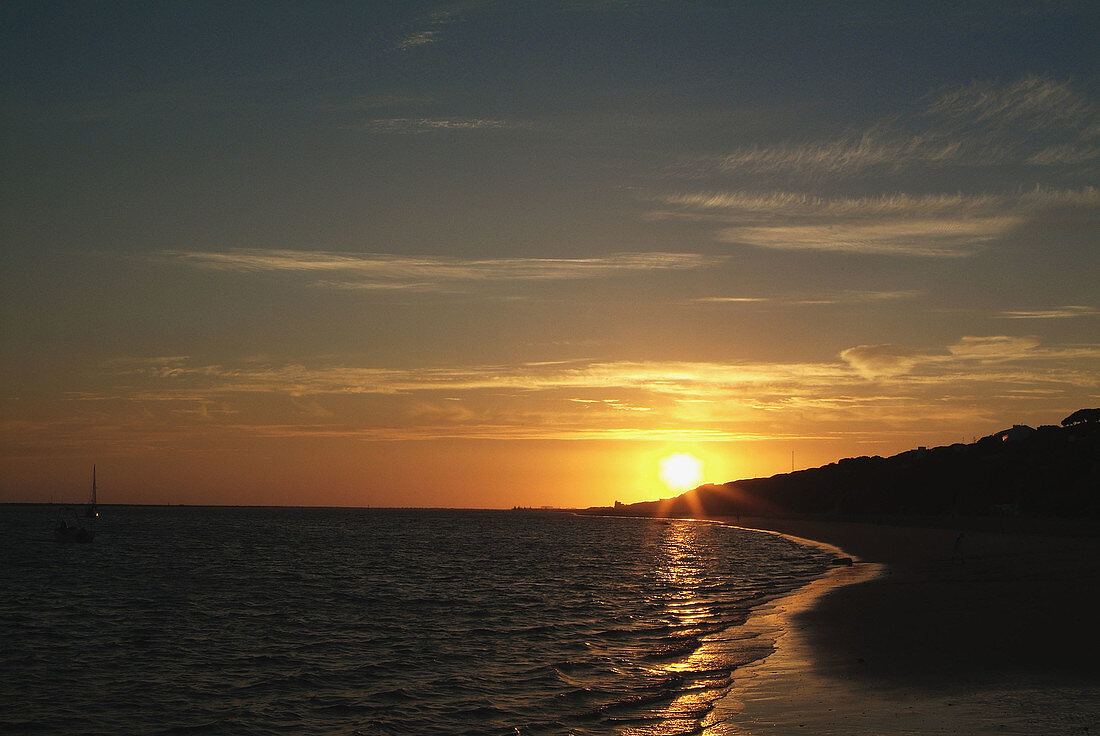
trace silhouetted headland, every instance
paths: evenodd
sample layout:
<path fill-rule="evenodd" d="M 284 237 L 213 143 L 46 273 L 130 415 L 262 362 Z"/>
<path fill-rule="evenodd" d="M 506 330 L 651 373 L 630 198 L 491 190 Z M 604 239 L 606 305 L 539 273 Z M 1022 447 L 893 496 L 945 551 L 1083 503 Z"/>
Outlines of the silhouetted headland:
<path fill-rule="evenodd" d="M 882 518 L 918 519 L 994 518 L 1069 519 L 1095 524 L 1100 514 L 1100 409 L 1082 409 L 1070 415 L 1058 426 L 1013 426 L 970 443 L 910 450 L 890 457 L 870 456 L 849 458 L 817 468 L 720 484 L 706 484 L 671 499 L 588 509 L 592 512 L 627 515 L 680 517 L 795 516 L 859 519 Z"/>

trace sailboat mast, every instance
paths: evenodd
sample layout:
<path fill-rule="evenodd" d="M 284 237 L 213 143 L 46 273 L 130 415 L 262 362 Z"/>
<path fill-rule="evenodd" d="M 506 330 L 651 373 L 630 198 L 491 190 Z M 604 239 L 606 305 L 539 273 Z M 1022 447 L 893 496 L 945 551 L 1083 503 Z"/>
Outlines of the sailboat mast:
<path fill-rule="evenodd" d="M 92 493 L 90 502 L 86 508 L 84 514 L 89 518 L 94 518 L 98 516 L 97 503 L 96 470 L 94 463 L 93 465 L 93 472 Z"/>

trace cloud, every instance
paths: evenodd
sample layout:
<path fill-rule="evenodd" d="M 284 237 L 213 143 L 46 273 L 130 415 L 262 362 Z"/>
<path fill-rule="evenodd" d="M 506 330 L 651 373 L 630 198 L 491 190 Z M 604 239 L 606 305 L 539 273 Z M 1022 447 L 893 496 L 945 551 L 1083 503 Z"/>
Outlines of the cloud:
<path fill-rule="evenodd" d="M 893 344 L 860 345 L 840 351 L 838 362 L 794 362 L 602 361 L 580 360 L 395 369 L 317 362 L 313 364 L 248 361 L 230 365 L 202 363 L 191 358 L 158 358 L 113 361 L 105 367 L 114 374 L 126 378 L 127 394 L 181 400 L 198 397 L 206 401 L 220 401 L 228 394 L 277 393 L 294 397 L 350 395 L 402 396 L 435 393 L 441 401 L 468 398 L 471 392 L 513 398 L 540 392 L 562 392 L 561 401 L 652 407 L 657 396 L 673 402 L 711 402 L 773 393 L 789 396 L 830 396 L 862 383 L 861 378 L 896 378 L 928 384 L 1004 379 L 1006 362 L 1018 364 L 1020 381 L 1033 374 L 1028 366 L 1041 365 L 1044 378 L 1078 376 L 1080 365 L 1100 360 L 1100 344 L 1042 346 L 1036 336 L 965 336 L 942 349 L 921 349 Z M 153 391 L 143 384 L 162 387 L 164 392 Z"/>
<path fill-rule="evenodd" d="M 960 156 L 960 142 L 936 140 L 928 136 L 909 136 L 879 132 L 867 132 L 856 138 L 847 137 L 808 143 L 786 143 L 763 147 L 742 148 L 714 160 L 713 165 L 718 171 L 757 174 L 792 174 L 819 176 L 861 173 L 872 168 L 895 169 L 902 166 L 917 163 L 947 163 Z"/>
<path fill-rule="evenodd" d="M 942 350 L 923 350 L 888 344 L 858 346 L 841 351 L 840 358 L 866 378 L 874 380 L 889 379 L 911 384 L 955 386 L 965 383 L 994 383 L 1015 384 L 1014 391 L 1031 390 L 1046 384 L 1061 384 L 1071 386 L 1099 385 L 1100 379 L 1089 373 L 1095 371 L 1093 364 L 1100 360 L 1100 345 L 1081 345 L 1043 346 L 1036 336 L 993 335 L 989 336 L 965 336 Z"/>
<path fill-rule="evenodd" d="M 827 218 L 838 219 L 896 217 L 908 219 L 947 216 L 986 216 L 1014 208 L 1023 208 L 1031 211 L 1062 206 L 1100 206 L 1100 189 L 1088 187 L 1076 190 L 1057 190 L 1038 188 L 1018 194 L 964 194 L 960 193 L 915 195 L 900 193 L 863 197 L 826 197 L 791 191 L 713 191 L 667 195 L 658 200 L 680 212 L 750 222 L 762 217 L 797 220 Z"/>
<path fill-rule="evenodd" d="M 603 278 L 631 272 L 689 270 L 704 268 L 723 261 L 723 257 L 686 253 L 651 252 L 647 253 L 620 253 L 588 258 L 522 258 L 470 259 L 429 256 L 406 256 L 387 254 L 362 254 L 289 250 L 233 250 L 217 252 L 187 251 L 165 251 L 155 255 L 153 259 L 218 271 L 251 273 L 266 272 L 286 272 L 339 276 L 343 278 L 315 280 L 314 285 L 328 288 L 381 290 L 396 289 L 428 291 L 453 290 L 457 285 L 478 282 L 540 281 Z"/>
<path fill-rule="evenodd" d="M 254 439 L 306 437 L 351 441 L 458 438 L 563 440 L 598 439 L 707 441 L 824 438 L 881 442 L 917 428 L 942 435 L 950 426 L 967 435 L 983 423 L 1002 424 L 1005 410 L 1048 411 L 1051 405 L 1084 406 L 1100 391 L 1100 345 L 1043 345 L 1030 336 L 966 336 L 939 348 L 885 344 L 852 346 L 831 360 L 796 362 L 738 361 L 733 362 L 552 360 L 510 364 L 452 365 L 404 369 L 350 364 L 322 358 L 288 363 L 271 357 L 216 364 L 185 356 L 111 361 L 98 379 L 110 388 L 66 395 L 57 413 L 64 421 L 0 422 L 0 437 L 8 448 L 31 448 L 35 452 L 89 453 L 88 437 L 120 449 L 179 447 L 182 453 L 200 447 L 241 447 Z"/>
<path fill-rule="evenodd" d="M 870 197 L 825 197 L 789 191 L 754 192 L 740 191 L 681 193 L 660 198 L 663 209 L 653 213 L 653 217 L 686 219 L 714 223 L 718 240 L 770 249 L 827 251 L 854 254 L 877 254 L 912 257 L 952 258 L 969 256 L 1018 227 L 1050 211 L 1068 208 L 1091 209 L 1100 207 L 1100 191 L 1092 186 L 1076 190 L 1036 189 L 1020 194 L 960 194 L 911 195 L 902 193 Z"/>
<path fill-rule="evenodd" d="M 753 304 L 768 303 L 780 306 L 811 306 L 853 304 L 861 304 L 918 298 L 925 292 L 917 290 L 881 291 L 853 290 L 845 290 L 839 292 L 810 297 L 797 297 L 793 296 L 771 297 L 723 296 L 702 297 L 691 300 L 695 303 L 706 304 Z"/>
<path fill-rule="evenodd" d="M 1009 83 L 980 82 L 941 92 L 913 114 L 903 114 L 881 119 L 860 132 L 812 141 L 788 141 L 765 146 L 748 146 L 696 162 L 703 171 L 772 176 L 796 176 L 800 181 L 894 172 L 919 166 L 926 167 L 964 166 L 971 167 L 1018 165 L 1043 168 L 1095 166 L 1100 159 L 1100 111 L 1095 103 L 1079 94 L 1069 82 L 1033 75 Z"/>
<path fill-rule="evenodd" d="M 625 411 L 644 412 L 653 411 L 652 407 L 633 405 L 622 401 L 618 399 L 592 399 L 572 398 L 568 401 L 585 405 L 592 405 L 609 408 L 619 411 Z"/>
<path fill-rule="evenodd" d="M 843 350 L 840 354 L 841 358 L 866 378 L 874 379 L 901 375 L 907 373 L 918 360 L 920 356 L 913 350 L 890 344 L 880 344 L 878 345 L 862 345 Z"/>
<path fill-rule="evenodd" d="M 779 189 L 744 189 L 677 193 L 658 198 L 650 217 L 711 223 L 718 241 L 760 248 L 926 258 L 959 258 L 975 255 L 1018 228 L 1056 210 L 1095 211 L 1100 205 L 1100 191 L 1090 185 L 1076 190 L 1041 187 L 1009 193 L 910 194 L 896 191 L 876 196 L 821 196 L 812 192 L 852 178 L 865 188 L 879 179 L 896 183 L 898 175 L 923 176 L 934 170 L 982 167 L 1013 167 L 1033 181 L 1044 175 L 1081 179 L 1095 173 L 1100 163 L 1100 108 L 1067 82 L 1039 76 L 1028 76 L 1010 83 L 980 82 L 936 93 L 914 112 L 884 118 L 855 133 L 805 141 L 790 141 L 740 147 L 726 154 L 695 160 L 682 174 L 738 178 L 739 183 L 782 184 Z"/>
<path fill-rule="evenodd" d="M 999 317 L 1010 319 L 1068 319 L 1084 317 L 1092 317 L 1100 315 L 1100 310 L 1092 307 L 1082 306 L 1065 306 L 1049 309 L 1004 311 L 1000 313 Z"/>
<path fill-rule="evenodd" d="M 719 240 L 771 249 L 828 251 L 853 254 L 875 254 L 914 257 L 964 257 L 974 254 L 981 246 L 1021 223 L 1016 218 L 997 218 L 971 219 L 965 221 L 938 219 L 876 223 L 860 223 L 734 228 L 725 229 L 719 233 Z"/>
<path fill-rule="evenodd" d="M 949 352 L 955 357 L 999 360 L 1023 358 L 1031 356 L 1031 351 L 1040 344 L 1038 338 L 1030 336 L 986 336 L 982 337 L 968 336 L 960 339 L 960 341 L 948 347 Z"/>
<path fill-rule="evenodd" d="M 311 436 L 366 440 L 454 438 L 511 439 L 661 439 L 698 440 L 763 439 L 768 433 L 732 426 L 749 413 L 748 402 L 784 401 L 797 392 L 855 380 L 840 365 L 659 362 L 550 361 L 509 365 L 481 365 L 410 369 L 363 368 L 349 365 L 245 362 L 231 365 L 202 363 L 188 358 L 113 361 L 111 368 L 122 381 L 114 393 L 72 395 L 71 401 L 98 403 L 97 412 L 129 415 L 134 427 L 150 423 L 186 434 L 188 426 L 207 437 L 219 427 L 229 435 L 269 437 Z M 235 415 L 201 417 L 189 408 L 205 403 L 233 408 Z M 716 413 L 700 408 L 714 404 Z"/>
<path fill-rule="evenodd" d="M 1053 125 L 1063 125 L 1075 128 L 1085 128 L 1085 135 L 1094 136 L 1097 131 L 1089 131 L 1086 126 L 1096 118 L 1096 106 L 1078 94 L 1068 82 L 1037 75 L 1029 75 L 1008 84 L 975 81 L 964 87 L 946 91 L 926 107 L 925 116 L 947 118 L 968 124 L 985 123 L 997 126 L 1021 125 L 1029 130 L 1037 132 L 1047 130 Z"/>
<path fill-rule="evenodd" d="M 398 50 L 408 52 L 438 42 L 444 28 L 457 20 L 458 15 L 456 11 L 439 10 L 428 15 L 422 20 L 423 26 L 405 35 L 397 44 Z"/>
<path fill-rule="evenodd" d="M 280 391 L 295 396 L 333 394 L 401 394 L 428 391 L 451 392 L 476 391 L 520 392 L 584 388 L 594 389 L 621 388 L 643 390 L 671 396 L 705 394 L 724 387 L 781 382 L 795 376 L 806 383 L 819 378 L 838 379 L 838 366 L 807 364 L 728 364 L 696 362 L 602 362 L 580 361 L 406 369 L 364 368 L 339 365 L 306 366 L 299 364 L 241 364 L 234 366 L 154 359 L 111 363 L 121 375 L 144 376 L 156 379 L 167 379 L 215 393 Z"/>
<path fill-rule="evenodd" d="M 692 300 L 697 303 L 711 303 L 718 304 L 741 303 L 764 303 L 774 301 L 770 298 L 758 297 L 740 297 L 729 296 L 725 297 L 703 297 Z"/>
<path fill-rule="evenodd" d="M 369 130 L 375 132 L 391 134 L 417 134 L 530 128 L 529 124 L 490 118 L 420 118 L 394 117 L 392 118 L 378 118 L 340 126 L 341 129 L 354 130 Z"/>
<path fill-rule="evenodd" d="M 414 32 L 401 40 L 398 45 L 401 50 L 409 50 L 421 46 L 433 43 L 437 40 L 437 32 L 433 29 Z"/>

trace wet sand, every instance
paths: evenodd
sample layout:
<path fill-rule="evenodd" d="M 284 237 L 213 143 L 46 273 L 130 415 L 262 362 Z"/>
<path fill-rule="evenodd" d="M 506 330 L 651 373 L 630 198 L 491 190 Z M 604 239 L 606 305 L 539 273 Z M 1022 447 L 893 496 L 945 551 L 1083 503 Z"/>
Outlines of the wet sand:
<path fill-rule="evenodd" d="M 1095 654 L 1100 647 L 1100 537 L 966 531 L 956 551 L 957 530 L 803 520 L 743 518 L 729 522 L 824 542 L 840 548 L 858 560 L 852 567 L 843 567 L 794 596 L 779 601 L 757 614 L 785 631 L 773 656 L 737 672 L 735 689 L 713 716 L 726 723 L 715 733 L 914 734 L 1100 734 L 1100 669 Z"/>

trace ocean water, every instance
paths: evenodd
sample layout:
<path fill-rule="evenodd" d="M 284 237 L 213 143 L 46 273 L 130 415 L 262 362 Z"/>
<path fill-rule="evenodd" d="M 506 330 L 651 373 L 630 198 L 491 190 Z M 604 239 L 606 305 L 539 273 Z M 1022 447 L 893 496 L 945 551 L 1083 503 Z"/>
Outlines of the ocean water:
<path fill-rule="evenodd" d="M 712 707 L 731 687 L 738 666 L 769 654 L 771 641 L 741 628 L 753 608 L 826 572 L 832 555 L 777 536 L 702 522 L 590 517 L 547 512 L 158 507 L 103 507 L 91 545 L 54 543 L 50 507 L 0 507 L 0 732 L 27 734 L 359 734 L 679 734 L 713 732 Z"/>

